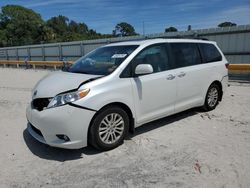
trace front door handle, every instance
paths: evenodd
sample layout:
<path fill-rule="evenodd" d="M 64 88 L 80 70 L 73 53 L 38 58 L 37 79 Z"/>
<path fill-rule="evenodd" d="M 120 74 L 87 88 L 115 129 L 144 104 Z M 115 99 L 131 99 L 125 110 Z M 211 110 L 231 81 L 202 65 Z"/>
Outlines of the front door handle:
<path fill-rule="evenodd" d="M 180 76 L 180 78 L 185 76 L 187 74 L 185 72 L 181 72 L 178 76 L 179 78 Z"/>
<path fill-rule="evenodd" d="M 170 74 L 169 74 L 166 79 L 168 80 L 172 80 L 176 77 L 174 75 Z"/>

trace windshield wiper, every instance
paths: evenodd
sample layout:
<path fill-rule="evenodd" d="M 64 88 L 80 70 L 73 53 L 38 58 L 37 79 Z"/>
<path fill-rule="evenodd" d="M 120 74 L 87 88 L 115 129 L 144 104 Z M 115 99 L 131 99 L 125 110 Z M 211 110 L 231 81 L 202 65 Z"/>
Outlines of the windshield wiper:
<path fill-rule="evenodd" d="M 73 73 L 77 73 L 86 74 L 91 74 L 85 71 L 70 71 Z"/>
<path fill-rule="evenodd" d="M 63 61 L 62 71 L 69 72 L 69 70 L 72 65 L 72 64 L 67 63 L 69 62 L 64 63 Z"/>

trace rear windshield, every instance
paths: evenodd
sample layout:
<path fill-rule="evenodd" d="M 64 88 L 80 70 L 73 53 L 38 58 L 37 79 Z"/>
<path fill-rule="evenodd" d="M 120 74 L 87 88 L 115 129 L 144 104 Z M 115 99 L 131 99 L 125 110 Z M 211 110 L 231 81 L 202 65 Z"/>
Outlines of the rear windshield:
<path fill-rule="evenodd" d="M 113 72 L 138 46 L 139 45 L 129 45 L 127 46 L 114 46 L 102 47 L 97 49 L 85 56 L 76 61 L 68 70 L 69 72 L 76 73 L 88 74 L 97 75 L 107 75 Z"/>
<path fill-rule="evenodd" d="M 222 56 L 221 55 L 217 48 L 212 44 L 202 43 L 199 44 L 199 45 L 202 52 L 205 63 L 220 61 L 222 60 Z"/>

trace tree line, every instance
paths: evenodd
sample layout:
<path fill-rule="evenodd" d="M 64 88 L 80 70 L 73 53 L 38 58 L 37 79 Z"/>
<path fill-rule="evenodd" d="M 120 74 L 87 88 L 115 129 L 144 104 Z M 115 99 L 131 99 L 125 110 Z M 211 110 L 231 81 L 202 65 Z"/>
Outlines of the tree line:
<path fill-rule="evenodd" d="M 0 47 L 9 46 L 15 46 L 46 43 L 73 41 L 91 39 L 107 38 L 119 36 L 126 36 L 137 35 L 133 26 L 125 22 L 118 23 L 112 33 L 113 34 L 103 34 L 99 33 L 94 30 L 89 28 L 85 23 L 79 23 L 72 20 L 66 17 L 61 15 L 53 17 L 46 21 L 42 19 L 41 15 L 30 9 L 21 6 L 15 5 L 7 5 L 2 7 L 0 14 Z"/>
<path fill-rule="evenodd" d="M 11 46 L 15 46 L 46 43 L 61 42 L 84 40 L 91 39 L 109 38 L 112 37 L 125 36 L 129 36 L 138 35 L 132 25 L 128 23 L 124 22 L 118 23 L 115 27 L 111 34 L 103 34 L 99 33 L 94 30 L 89 28 L 85 23 L 81 22 L 76 22 L 62 15 L 57 16 L 53 17 L 46 21 L 42 19 L 41 15 L 30 9 L 17 5 L 6 5 L 1 8 L 0 17 L 0 47 Z M 236 26 L 236 23 L 225 22 L 218 25 L 219 27 Z M 178 31 L 177 28 L 171 26 L 165 29 L 165 32 L 174 32 Z"/>
<path fill-rule="evenodd" d="M 222 28 L 223 27 L 232 27 L 237 26 L 237 24 L 232 22 L 223 22 L 219 24 L 218 23 L 218 27 Z M 167 28 L 166 27 L 165 32 L 177 32 L 178 30 L 178 29 L 172 26 Z M 188 30 L 191 30 L 191 25 L 189 25 L 188 28 Z"/>

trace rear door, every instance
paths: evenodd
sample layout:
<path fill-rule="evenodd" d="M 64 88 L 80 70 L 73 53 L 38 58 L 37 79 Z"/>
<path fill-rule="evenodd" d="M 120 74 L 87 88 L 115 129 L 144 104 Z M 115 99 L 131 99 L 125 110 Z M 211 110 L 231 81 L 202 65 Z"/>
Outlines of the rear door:
<path fill-rule="evenodd" d="M 179 112 L 196 106 L 202 105 L 203 101 L 203 89 L 207 84 L 207 79 L 210 73 L 209 68 L 206 64 L 203 64 L 198 46 L 198 44 L 194 43 L 170 43 L 171 49 L 171 53 L 173 56 L 176 68 L 177 92 L 176 102 L 175 107 L 175 112 Z"/>
<path fill-rule="evenodd" d="M 167 44 L 157 44 L 148 47 L 143 50 L 133 59 L 131 63 L 132 67 L 132 71 L 134 74 L 135 67 L 140 64 L 148 64 L 152 65 L 154 72 L 151 74 L 138 76 L 134 76 L 131 80 L 134 96 L 134 103 L 136 111 L 137 123 L 140 124 L 174 113 L 174 108 L 176 97 L 176 81 L 175 72 L 172 68 L 167 50 Z"/>

